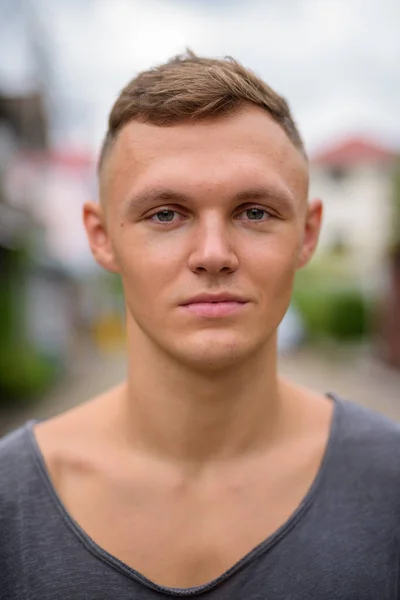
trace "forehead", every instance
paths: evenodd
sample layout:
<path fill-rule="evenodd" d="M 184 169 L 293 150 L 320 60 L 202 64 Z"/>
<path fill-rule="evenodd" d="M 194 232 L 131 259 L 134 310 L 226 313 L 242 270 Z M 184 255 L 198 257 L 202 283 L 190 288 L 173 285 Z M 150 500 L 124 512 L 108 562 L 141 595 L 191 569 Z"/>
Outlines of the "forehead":
<path fill-rule="evenodd" d="M 171 126 L 161 127 L 135 121 L 129 123 L 121 130 L 104 164 L 100 180 L 100 187 L 102 198 L 113 201 L 146 186 L 190 186 L 196 188 L 207 186 L 244 186 L 248 183 L 286 187 L 295 196 L 306 197 L 308 189 L 308 168 L 305 158 L 293 145 L 281 127 L 263 110 L 257 107 L 248 106 L 238 112 L 222 117 L 191 123 L 186 122 Z"/>

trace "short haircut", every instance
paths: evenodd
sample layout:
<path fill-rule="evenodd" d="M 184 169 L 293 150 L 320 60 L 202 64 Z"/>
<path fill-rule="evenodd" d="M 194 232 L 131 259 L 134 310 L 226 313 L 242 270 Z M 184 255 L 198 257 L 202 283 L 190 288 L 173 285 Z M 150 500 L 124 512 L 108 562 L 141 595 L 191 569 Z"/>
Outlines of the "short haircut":
<path fill-rule="evenodd" d="M 185 122 L 194 122 L 213 118 L 235 112 L 246 104 L 252 104 L 263 109 L 280 125 L 296 148 L 306 157 L 304 145 L 286 100 L 278 94 L 260 78 L 231 57 L 216 59 L 199 57 L 188 49 L 185 54 L 176 56 L 165 63 L 140 73 L 125 86 L 113 106 L 109 118 L 107 131 L 101 150 L 98 165 L 100 171 L 105 158 L 122 128 L 131 121 L 135 120 L 159 126 L 169 126 Z"/>

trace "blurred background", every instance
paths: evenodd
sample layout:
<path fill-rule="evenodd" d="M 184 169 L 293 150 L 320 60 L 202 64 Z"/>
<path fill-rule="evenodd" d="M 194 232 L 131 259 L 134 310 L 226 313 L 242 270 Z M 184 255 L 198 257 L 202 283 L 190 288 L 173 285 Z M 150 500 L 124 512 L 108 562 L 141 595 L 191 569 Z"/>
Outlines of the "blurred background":
<path fill-rule="evenodd" d="M 95 160 L 106 126 L 108 112 L 119 91 L 136 73 L 185 50 L 188 46 L 200 55 L 212 56 L 232 55 L 251 68 L 289 100 L 311 159 L 311 195 L 323 198 L 326 212 L 320 247 L 311 265 L 298 274 L 292 304 L 279 330 L 281 372 L 321 391 L 334 391 L 400 419 L 400 34 L 400 2 L 393 0 L 0 0 L 0 435 L 29 419 L 46 417 L 71 407 L 124 377 L 123 301 L 118 278 L 99 271 L 89 253 L 81 222 L 81 203 L 96 196 Z"/>

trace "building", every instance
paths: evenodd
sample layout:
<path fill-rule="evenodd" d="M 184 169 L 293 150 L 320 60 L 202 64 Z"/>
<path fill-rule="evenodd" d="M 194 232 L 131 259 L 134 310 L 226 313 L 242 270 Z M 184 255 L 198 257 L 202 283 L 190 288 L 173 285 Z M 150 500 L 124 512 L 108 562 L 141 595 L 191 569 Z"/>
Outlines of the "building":
<path fill-rule="evenodd" d="M 318 253 L 320 257 L 336 255 L 341 260 L 342 268 L 374 303 L 375 309 L 373 324 L 376 345 L 381 356 L 394 367 L 400 368 L 400 231 L 394 231 L 400 222 L 400 188 L 396 189 L 400 184 L 400 154 L 371 140 L 359 138 L 349 138 L 327 148 L 314 156 L 312 161 L 310 195 L 324 200 L 325 215 Z"/>
<path fill-rule="evenodd" d="M 386 259 L 392 224 L 392 200 L 393 174 L 398 156 L 395 152 L 371 140 L 360 138 L 349 138 L 332 145 L 312 157 L 310 197 L 320 197 L 324 203 L 324 220 L 318 252 L 322 254 L 336 253 L 344 255 L 346 265 L 352 272 L 371 284 L 380 281 L 379 273 Z"/>

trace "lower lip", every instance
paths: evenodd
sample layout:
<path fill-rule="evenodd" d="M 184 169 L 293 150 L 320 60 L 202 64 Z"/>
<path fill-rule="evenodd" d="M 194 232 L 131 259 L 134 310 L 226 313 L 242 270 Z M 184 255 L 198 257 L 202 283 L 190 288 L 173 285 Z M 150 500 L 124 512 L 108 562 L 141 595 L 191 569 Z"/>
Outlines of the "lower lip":
<path fill-rule="evenodd" d="M 230 315 L 242 309 L 246 306 L 247 302 L 225 301 L 227 302 L 205 302 L 193 303 L 183 306 L 187 311 L 198 316 L 207 317 L 222 317 Z"/>

